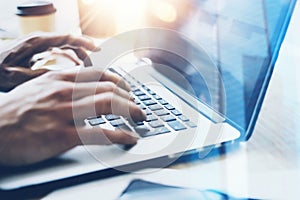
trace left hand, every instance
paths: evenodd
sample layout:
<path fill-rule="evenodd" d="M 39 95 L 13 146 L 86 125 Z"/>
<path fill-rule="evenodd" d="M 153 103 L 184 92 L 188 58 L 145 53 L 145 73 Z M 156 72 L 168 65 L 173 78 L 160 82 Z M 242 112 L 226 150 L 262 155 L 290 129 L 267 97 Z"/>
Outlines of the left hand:
<path fill-rule="evenodd" d="M 4 59 L 0 67 L 0 76 L 1 80 L 0 85 L 0 91 L 9 91 L 19 85 L 48 71 L 47 69 L 31 70 L 31 64 L 32 66 L 31 60 L 34 55 L 50 50 L 53 48 L 65 49 L 69 49 L 74 51 L 79 59 L 82 60 L 86 67 L 92 64 L 85 50 L 94 51 L 100 50 L 95 45 L 92 40 L 84 37 L 75 37 L 70 35 L 50 36 L 42 35 L 44 36 L 35 36 L 25 40 L 16 45 L 12 48 L 8 50 L 8 55 Z"/>
<path fill-rule="evenodd" d="M 44 52 L 53 49 L 51 48 L 69 49 L 73 50 L 79 58 L 83 61 L 85 65 L 92 65 L 85 50 L 96 51 L 99 49 L 95 45 L 92 40 L 84 37 L 75 37 L 70 35 L 48 36 L 44 35 L 42 36 L 35 36 L 28 39 L 15 46 L 14 48 L 9 50 L 9 54 L 5 58 L 2 63 L 4 65 L 15 66 L 29 68 L 31 67 L 31 58 L 36 54 Z"/>

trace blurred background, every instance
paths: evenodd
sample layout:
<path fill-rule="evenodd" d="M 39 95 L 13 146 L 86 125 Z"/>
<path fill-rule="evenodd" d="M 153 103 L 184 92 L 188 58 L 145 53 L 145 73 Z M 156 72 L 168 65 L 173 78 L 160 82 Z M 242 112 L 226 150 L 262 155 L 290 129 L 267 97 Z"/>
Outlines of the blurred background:
<path fill-rule="evenodd" d="M 106 37 L 136 28 L 153 26 L 158 27 L 176 28 L 179 24 L 181 18 L 187 17 L 192 8 L 187 1 L 175 0 L 92 0 L 48 0 L 53 3 L 57 10 L 56 15 L 56 32 L 65 33 L 80 34 L 81 31 L 84 34 L 98 38 Z M 1 1 L 0 4 L 1 11 L 0 18 L 0 28 L 9 32 L 14 36 L 20 35 L 18 23 L 18 19 L 15 13 L 16 13 L 16 6 L 29 0 L 11 0 L 9 1 Z"/>
<path fill-rule="evenodd" d="M 155 27 L 176 28 L 184 18 L 188 16 L 192 7 L 188 4 L 192 1 L 172 0 L 122 0 L 124 1 L 116 0 L 78 0 L 80 23 L 83 33 L 97 37 L 103 37 L 142 27 Z"/>
<path fill-rule="evenodd" d="M 56 17 L 56 31 L 60 33 L 73 33 L 78 32 L 79 17 L 78 13 L 78 9 L 76 0 L 48 0 L 53 3 L 56 8 L 57 8 L 57 12 L 55 13 Z M 20 3 L 28 2 L 28 0 L 12 0 L 8 1 L 0 1 L 0 8 L 1 12 L 0 17 L 0 28 L 5 30 L 15 36 L 20 36 L 20 30 L 18 18 L 16 14 L 17 9 L 17 5 L 22 4 Z"/>

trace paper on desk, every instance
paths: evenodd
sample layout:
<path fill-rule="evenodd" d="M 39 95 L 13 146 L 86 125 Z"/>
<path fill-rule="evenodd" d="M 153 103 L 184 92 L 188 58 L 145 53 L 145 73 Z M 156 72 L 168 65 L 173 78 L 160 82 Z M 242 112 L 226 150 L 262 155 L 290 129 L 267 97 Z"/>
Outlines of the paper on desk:
<path fill-rule="evenodd" d="M 97 181 L 92 182 L 68 188 L 57 191 L 47 196 L 45 199 L 102 199 L 116 199 L 121 193 L 128 185 L 133 179 L 141 179 L 157 183 L 168 185 L 191 188 L 200 189 L 212 188 L 215 189 L 220 189 L 225 188 L 221 185 L 225 182 L 219 181 L 224 176 L 217 171 L 219 171 L 219 167 L 215 168 L 210 168 L 207 172 L 204 168 L 203 171 L 197 167 L 192 169 L 193 168 L 183 169 L 151 169 L 143 170 L 133 174 L 125 175 Z"/>
<path fill-rule="evenodd" d="M 46 197 L 45 199 L 81 199 L 85 198 L 92 199 L 116 199 L 133 179 L 142 179 L 152 182 L 175 186 L 199 189 L 216 189 L 237 197 L 247 197 L 267 199 L 294 199 L 298 197 L 300 181 L 300 169 L 285 169 L 273 167 L 275 169 L 269 168 L 268 163 L 256 163 L 256 168 L 251 167 L 253 161 L 258 162 L 249 158 L 253 155 L 247 152 L 247 146 L 243 145 L 240 150 L 220 158 L 206 161 L 201 161 L 182 166 L 178 169 L 148 169 L 139 171 L 133 174 L 124 175 L 88 183 L 56 191 Z"/>

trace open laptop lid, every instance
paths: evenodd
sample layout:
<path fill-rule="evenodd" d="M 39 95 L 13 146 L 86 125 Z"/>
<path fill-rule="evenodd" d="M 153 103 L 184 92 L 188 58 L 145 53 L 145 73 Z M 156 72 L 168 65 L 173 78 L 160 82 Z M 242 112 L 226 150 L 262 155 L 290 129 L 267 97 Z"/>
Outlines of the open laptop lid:
<path fill-rule="evenodd" d="M 164 50 L 157 50 L 150 54 L 151 60 L 155 63 L 165 64 L 182 73 L 189 84 L 186 84 L 182 81 L 178 81 L 177 77 L 170 76 L 158 67 L 155 68 L 163 74 L 175 84 L 202 102 L 203 102 L 224 116 L 226 121 L 241 131 L 242 135 L 241 140 L 246 140 L 250 138 L 262 104 L 282 42 L 284 38 L 296 0 L 251 0 L 241 1 L 237 0 L 211 1 L 201 0 L 199 1 L 181 1 L 180 5 L 175 4 L 173 5 L 177 10 L 176 20 L 167 22 L 167 17 L 165 20 L 157 13 L 152 13 L 148 18 L 148 23 L 152 26 L 156 26 L 173 29 L 177 31 L 193 41 L 195 45 L 188 46 L 184 45 L 180 45 L 180 41 L 175 39 L 170 36 L 166 42 Z M 205 50 L 217 67 L 218 70 L 212 69 L 208 69 L 205 80 L 201 73 L 206 66 L 196 66 L 193 64 L 198 57 L 194 49 L 197 45 Z M 172 46 L 177 42 L 179 48 L 184 48 L 186 54 L 180 58 L 176 55 L 168 54 L 168 47 Z M 207 83 L 207 77 L 212 80 Z"/>

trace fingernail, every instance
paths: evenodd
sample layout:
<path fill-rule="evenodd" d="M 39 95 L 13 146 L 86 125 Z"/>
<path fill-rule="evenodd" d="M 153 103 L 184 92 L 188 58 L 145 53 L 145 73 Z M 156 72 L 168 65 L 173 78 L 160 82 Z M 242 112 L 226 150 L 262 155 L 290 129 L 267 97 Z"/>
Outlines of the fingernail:
<path fill-rule="evenodd" d="M 133 94 L 129 94 L 130 96 L 130 100 L 133 101 L 136 99 L 134 97 Z"/>
<path fill-rule="evenodd" d="M 132 138 L 132 143 L 135 144 L 136 144 L 139 138 L 134 136 Z"/>

